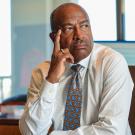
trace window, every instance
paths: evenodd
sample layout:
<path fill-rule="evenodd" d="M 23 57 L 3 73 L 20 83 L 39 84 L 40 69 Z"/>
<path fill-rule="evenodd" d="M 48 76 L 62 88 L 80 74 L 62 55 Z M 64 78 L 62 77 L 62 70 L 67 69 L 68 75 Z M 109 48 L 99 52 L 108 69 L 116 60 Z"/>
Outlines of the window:
<path fill-rule="evenodd" d="M 92 27 L 92 29 L 94 40 L 107 41 L 115 41 L 117 40 L 116 21 L 116 0 L 110 0 L 112 1 L 106 0 L 99 1 L 95 0 L 79 0 L 79 4 L 84 7 L 84 8 L 87 12 L 90 18 L 90 22 Z"/>
<path fill-rule="evenodd" d="M 135 0 L 125 0 L 125 40 L 130 41 L 128 40 L 133 41 L 134 40 L 135 42 L 135 13 L 134 15 L 135 11 Z"/>
<path fill-rule="evenodd" d="M 135 41 L 135 25 L 134 27 L 135 21 L 135 13 L 134 15 L 135 10 L 134 5 L 135 5 L 135 1 L 133 0 L 110 0 L 112 1 L 104 0 L 100 1 L 96 0 L 78 0 L 78 3 L 82 6 L 83 6 L 86 11 L 87 11 L 90 18 L 94 40 L 99 41 Z"/>
<path fill-rule="evenodd" d="M 3 0 L 3 1 L 1 0 L 0 3 L 0 56 L 1 54 L 0 59 L 0 99 L 4 99 L 2 98 L 7 97 L 10 95 L 9 91 L 11 91 L 11 15 L 10 0 Z"/>

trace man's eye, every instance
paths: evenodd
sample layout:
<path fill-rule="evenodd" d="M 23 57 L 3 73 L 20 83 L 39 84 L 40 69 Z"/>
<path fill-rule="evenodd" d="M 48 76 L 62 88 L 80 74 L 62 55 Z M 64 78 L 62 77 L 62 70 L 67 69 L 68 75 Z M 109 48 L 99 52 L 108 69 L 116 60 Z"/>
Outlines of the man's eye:
<path fill-rule="evenodd" d="M 85 29 L 89 27 L 89 25 L 88 24 L 84 24 L 80 26 L 82 28 L 80 29 Z"/>
<path fill-rule="evenodd" d="M 64 30 L 65 33 L 73 32 L 73 28 L 71 27 L 65 27 Z"/>

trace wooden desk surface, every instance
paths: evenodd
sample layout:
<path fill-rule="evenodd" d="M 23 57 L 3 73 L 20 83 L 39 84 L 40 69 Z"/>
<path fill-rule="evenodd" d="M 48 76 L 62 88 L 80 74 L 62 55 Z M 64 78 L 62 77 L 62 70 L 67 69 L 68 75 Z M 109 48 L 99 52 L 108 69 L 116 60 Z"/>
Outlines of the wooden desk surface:
<path fill-rule="evenodd" d="M 21 135 L 19 128 L 19 119 L 7 118 L 0 118 L 0 135 Z"/>

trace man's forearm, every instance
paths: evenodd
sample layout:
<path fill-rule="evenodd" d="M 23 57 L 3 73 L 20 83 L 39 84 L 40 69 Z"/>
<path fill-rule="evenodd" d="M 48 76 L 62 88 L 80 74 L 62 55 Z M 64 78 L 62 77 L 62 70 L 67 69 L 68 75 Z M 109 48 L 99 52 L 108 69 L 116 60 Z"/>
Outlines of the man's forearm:
<path fill-rule="evenodd" d="M 36 101 L 32 103 L 27 103 L 32 105 L 27 105 L 25 109 L 24 113 L 21 119 L 20 120 L 20 129 L 22 133 L 23 134 L 28 135 L 32 134 L 33 135 L 39 135 L 43 134 L 46 135 L 52 123 L 52 118 L 54 110 L 54 105 L 55 97 L 57 89 L 57 84 L 55 85 L 51 85 L 49 82 L 45 81 L 45 86 L 41 93 L 41 95 Z"/>

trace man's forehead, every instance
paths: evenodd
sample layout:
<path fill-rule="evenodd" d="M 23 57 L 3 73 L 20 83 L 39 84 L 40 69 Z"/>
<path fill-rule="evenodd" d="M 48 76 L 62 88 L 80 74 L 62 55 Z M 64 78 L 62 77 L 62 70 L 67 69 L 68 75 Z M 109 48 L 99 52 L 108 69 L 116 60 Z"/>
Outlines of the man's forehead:
<path fill-rule="evenodd" d="M 88 16 L 82 11 L 80 10 L 68 10 L 70 11 L 66 10 L 65 12 L 65 9 L 62 13 L 62 11 L 58 13 L 55 17 L 55 21 L 61 23 L 72 23 L 77 22 L 75 23 L 79 22 L 78 23 L 85 20 L 89 20 Z"/>
<path fill-rule="evenodd" d="M 64 4 L 63 4 L 56 8 L 55 11 L 60 11 L 58 10 L 62 11 L 60 10 L 65 10 L 78 9 L 83 9 L 80 5 L 73 3 L 66 3 Z"/>
<path fill-rule="evenodd" d="M 64 20 L 64 17 L 68 17 L 69 18 L 73 16 L 80 16 L 78 15 L 83 16 L 81 15 L 87 16 L 87 14 L 84 9 L 80 7 L 81 6 L 74 4 L 76 5 L 72 4 L 74 5 L 70 4 L 72 5 L 68 4 L 64 4 L 66 5 L 63 5 L 57 8 L 56 9 L 54 13 L 54 17 L 57 17 L 54 19 L 60 18 L 58 17 L 62 17 Z"/>

